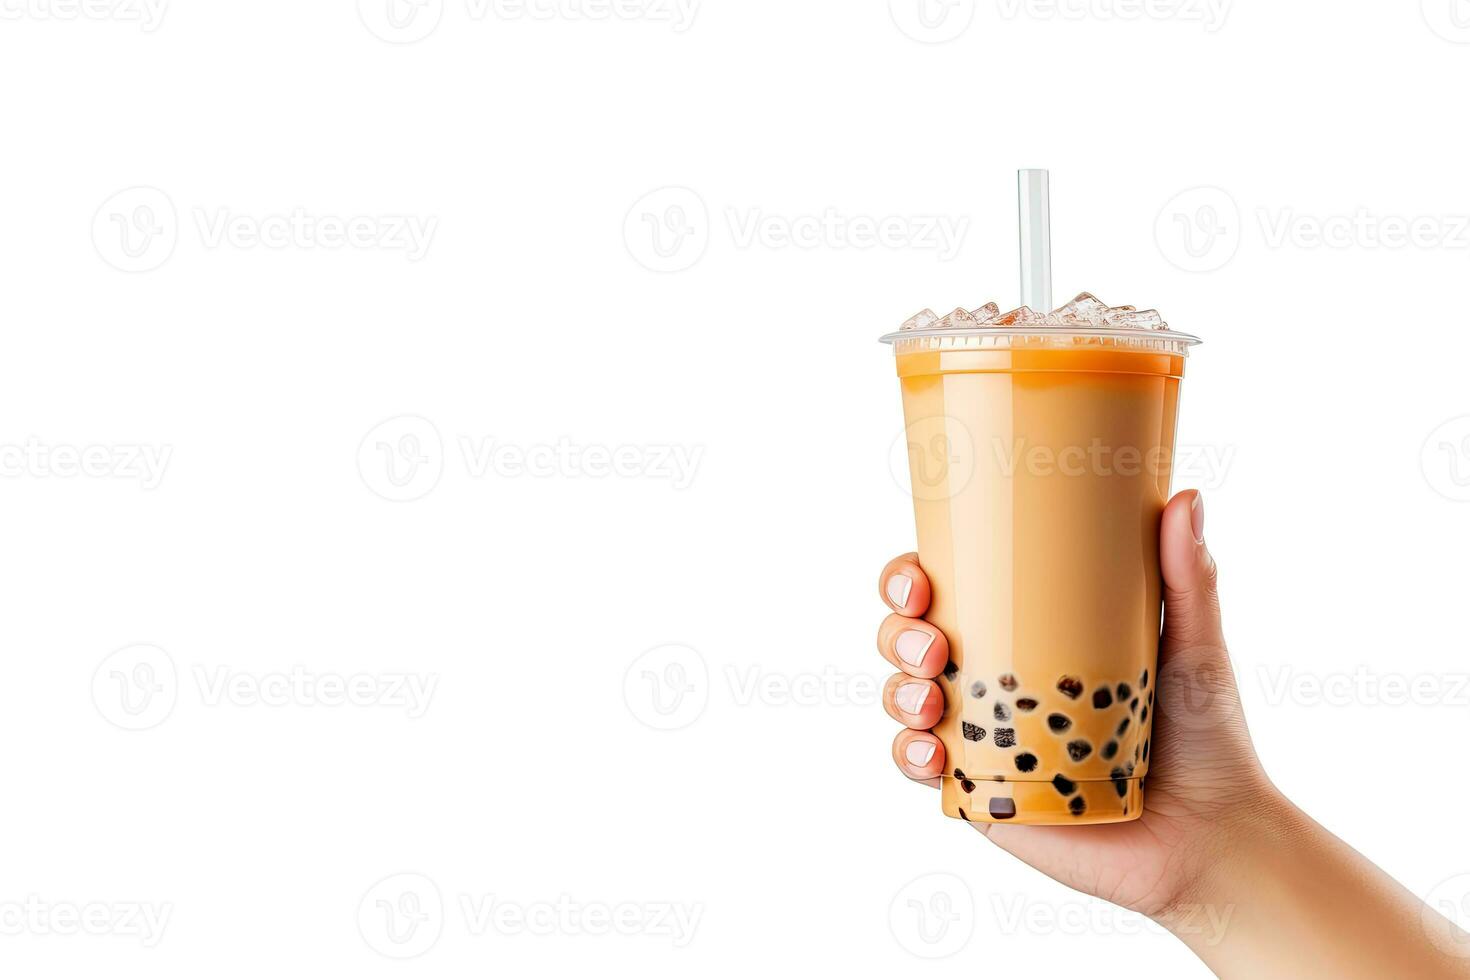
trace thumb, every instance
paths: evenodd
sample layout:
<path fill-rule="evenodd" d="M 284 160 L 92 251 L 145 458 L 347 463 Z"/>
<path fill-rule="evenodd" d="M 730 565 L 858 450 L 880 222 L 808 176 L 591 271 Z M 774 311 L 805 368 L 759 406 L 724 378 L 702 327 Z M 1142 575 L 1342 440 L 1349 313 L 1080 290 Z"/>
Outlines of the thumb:
<path fill-rule="evenodd" d="M 1184 649 L 1225 649 L 1216 582 L 1217 574 L 1216 565 L 1204 541 L 1204 503 L 1198 491 L 1184 491 L 1174 497 L 1165 508 L 1161 523 L 1160 556 L 1165 589 L 1165 612 L 1163 634 L 1163 652 L 1167 654 Z"/>

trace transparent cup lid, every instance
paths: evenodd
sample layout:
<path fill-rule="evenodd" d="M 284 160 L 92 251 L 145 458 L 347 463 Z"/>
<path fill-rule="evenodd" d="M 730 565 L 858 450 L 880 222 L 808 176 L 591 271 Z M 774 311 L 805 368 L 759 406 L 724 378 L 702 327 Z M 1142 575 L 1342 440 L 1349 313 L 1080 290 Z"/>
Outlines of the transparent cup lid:
<path fill-rule="evenodd" d="M 1188 349 L 1203 342 L 1199 337 L 1168 328 L 1156 311 L 1137 311 L 1130 307 L 1108 308 L 1085 292 L 1064 307 L 1042 317 L 1025 308 L 1001 315 L 994 303 L 975 311 L 958 310 L 941 319 L 927 310 L 910 319 L 901 329 L 882 336 L 879 341 L 892 345 L 896 354 L 937 350 L 970 350 L 1024 348 L 1068 349 L 1101 347 L 1187 355 Z"/>

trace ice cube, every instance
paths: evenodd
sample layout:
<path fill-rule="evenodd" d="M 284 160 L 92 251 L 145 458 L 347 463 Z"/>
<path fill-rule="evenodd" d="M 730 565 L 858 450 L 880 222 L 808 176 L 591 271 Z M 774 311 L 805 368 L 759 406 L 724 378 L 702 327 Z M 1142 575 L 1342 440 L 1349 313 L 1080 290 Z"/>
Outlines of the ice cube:
<path fill-rule="evenodd" d="M 1112 326 L 1136 329 L 1159 329 L 1164 326 L 1164 322 L 1157 310 L 1146 310 L 1117 313 L 1110 311 L 1106 322 Z"/>
<path fill-rule="evenodd" d="M 1103 323 L 1103 315 L 1108 309 L 1107 305 L 1091 294 L 1084 292 L 1077 296 L 1068 303 L 1054 311 L 1052 315 L 1059 318 L 1059 322 L 1098 324 Z"/>
<path fill-rule="evenodd" d="M 1044 321 L 1045 317 L 1026 306 L 1022 306 L 998 317 L 990 322 L 994 325 L 1001 325 L 1005 326 L 1037 324 Z"/>
<path fill-rule="evenodd" d="M 900 330 L 905 330 L 926 329 L 933 325 L 938 319 L 937 315 L 930 309 L 925 309 L 904 322 L 901 326 Z"/>
<path fill-rule="evenodd" d="M 977 326 L 976 318 L 968 311 L 962 308 L 958 308 L 937 322 L 934 326 L 938 329 L 965 328 Z"/>
<path fill-rule="evenodd" d="M 994 302 L 990 302 L 970 313 L 979 324 L 988 324 L 1001 314 L 998 305 Z"/>

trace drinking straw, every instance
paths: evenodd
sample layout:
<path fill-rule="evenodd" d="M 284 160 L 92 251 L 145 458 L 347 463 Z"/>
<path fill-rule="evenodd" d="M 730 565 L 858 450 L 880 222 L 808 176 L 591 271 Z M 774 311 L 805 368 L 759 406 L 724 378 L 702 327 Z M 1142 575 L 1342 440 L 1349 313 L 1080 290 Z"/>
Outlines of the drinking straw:
<path fill-rule="evenodd" d="M 1018 175 L 1021 299 L 1023 305 L 1038 313 L 1045 314 L 1052 310 L 1052 300 L 1048 171 L 1044 169 L 1020 169 Z"/>

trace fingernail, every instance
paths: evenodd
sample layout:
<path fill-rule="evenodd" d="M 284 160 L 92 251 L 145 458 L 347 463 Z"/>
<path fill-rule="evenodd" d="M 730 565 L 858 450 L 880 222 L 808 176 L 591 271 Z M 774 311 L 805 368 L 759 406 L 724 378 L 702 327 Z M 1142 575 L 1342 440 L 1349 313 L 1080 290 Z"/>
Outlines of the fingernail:
<path fill-rule="evenodd" d="M 895 703 L 902 712 L 912 715 L 920 714 L 929 693 L 929 685 L 922 683 L 908 683 L 900 686 L 895 693 Z"/>
<path fill-rule="evenodd" d="M 1204 511 L 1201 493 L 1196 492 L 1192 505 L 1191 516 L 1192 531 L 1197 544 L 1204 545 Z"/>
<path fill-rule="evenodd" d="M 887 596 L 894 605 L 901 608 L 905 606 L 909 597 L 913 584 L 912 579 L 905 575 L 899 574 L 890 578 L 887 584 Z"/>
<path fill-rule="evenodd" d="M 915 739 L 908 744 L 905 749 L 905 757 L 910 764 L 916 767 L 925 767 L 935 755 L 935 747 L 934 743 L 921 739 Z"/>
<path fill-rule="evenodd" d="M 911 629 L 901 632 L 895 642 L 895 650 L 900 659 L 912 666 L 917 667 L 921 665 L 928 651 L 935 640 L 935 636 L 925 631 Z"/>

